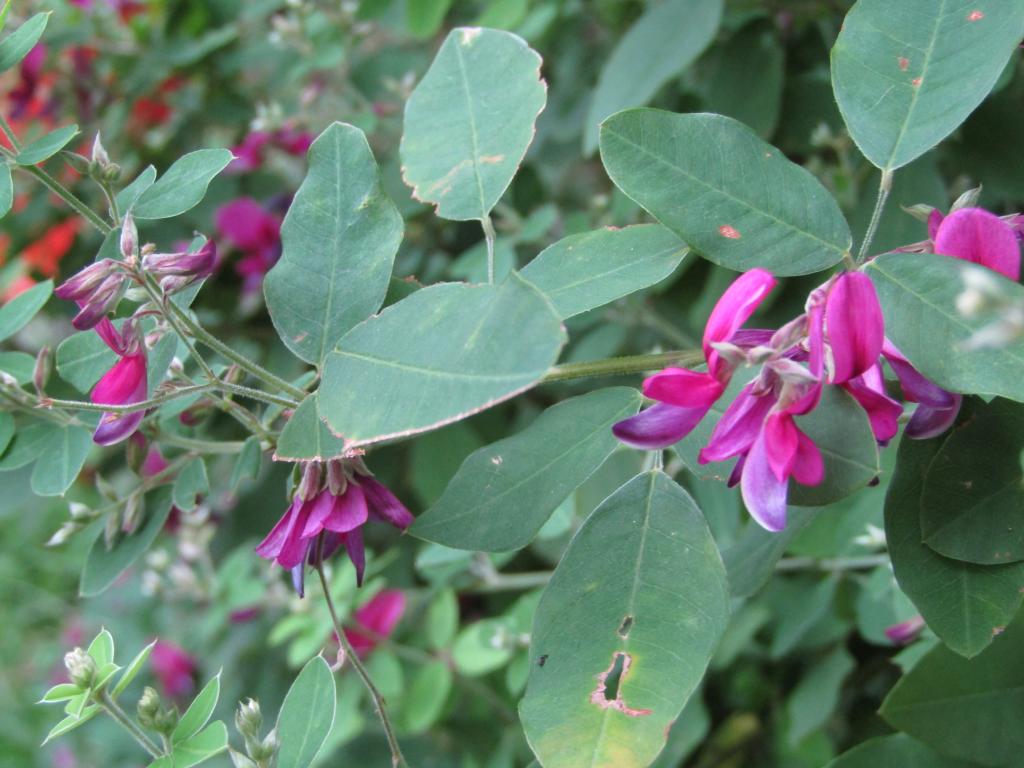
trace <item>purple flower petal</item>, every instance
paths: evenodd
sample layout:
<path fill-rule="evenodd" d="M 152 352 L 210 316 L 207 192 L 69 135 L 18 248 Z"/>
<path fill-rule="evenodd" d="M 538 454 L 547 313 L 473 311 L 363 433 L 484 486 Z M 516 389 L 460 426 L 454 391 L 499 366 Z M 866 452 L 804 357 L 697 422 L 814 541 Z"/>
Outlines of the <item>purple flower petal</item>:
<path fill-rule="evenodd" d="M 722 383 L 709 374 L 676 367 L 670 367 L 645 379 L 643 383 L 643 394 L 648 398 L 672 405 L 687 408 L 710 407 L 724 391 Z"/>
<path fill-rule="evenodd" d="M 383 520 L 404 531 L 415 521 L 414 517 L 396 496 L 385 486 L 371 476 L 358 477 L 358 483 L 362 488 L 370 512 L 375 518 Z"/>
<path fill-rule="evenodd" d="M 877 362 L 882 349 L 884 338 L 884 322 L 881 308 L 871 279 L 862 272 L 846 272 L 839 276 L 829 292 L 825 310 L 826 329 L 834 366 L 832 382 L 841 383 L 861 374 Z"/>
<path fill-rule="evenodd" d="M 774 278 L 767 270 L 756 268 L 743 274 L 734 281 L 720 298 L 713 310 L 706 325 L 703 340 L 703 349 L 709 372 L 717 379 L 722 380 L 724 372 L 721 368 L 722 362 L 718 352 L 713 349 L 712 342 L 728 342 L 753 313 L 776 283 Z"/>
<path fill-rule="evenodd" d="M 712 432 L 708 445 L 701 450 L 698 461 L 702 464 L 721 461 L 748 451 L 756 438 L 768 413 L 776 401 L 775 397 L 767 394 L 758 396 L 753 394 L 755 383 L 753 382 L 744 387 L 736 398 L 725 411 Z"/>
<path fill-rule="evenodd" d="M 790 476 L 802 485 L 815 486 L 822 482 L 824 478 L 824 464 L 820 450 L 810 437 L 798 429 L 797 431 L 798 441 L 797 453 Z"/>
<path fill-rule="evenodd" d="M 710 405 L 694 408 L 684 408 L 666 404 L 658 403 L 642 411 L 638 414 L 615 424 L 612 430 L 617 439 L 629 446 L 645 450 L 653 450 L 667 447 L 677 442 L 690 433 L 708 412 Z"/>
<path fill-rule="evenodd" d="M 123 414 L 113 413 L 105 413 L 101 418 L 93 435 L 93 440 L 97 445 L 106 446 L 113 445 L 127 438 L 137 430 L 145 414 L 143 410 Z"/>
<path fill-rule="evenodd" d="M 886 394 L 879 366 L 875 365 L 862 375 L 846 382 L 843 387 L 861 406 L 867 413 L 876 441 L 883 444 L 889 441 L 897 434 L 899 427 L 899 419 L 903 412 L 903 405 Z"/>
<path fill-rule="evenodd" d="M 301 534 L 302 538 L 313 538 L 320 534 L 326 527 L 325 523 L 331 513 L 336 498 L 327 490 L 322 490 L 309 502 L 310 508 L 307 519 Z"/>
<path fill-rule="evenodd" d="M 294 527 L 297 519 L 299 510 L 303 503 L 300 498 L 295 498 L 285 513 L 275 525 L 265 538 L 255 549 L 256 553 L 263 558 L 272 560 L 276 558 L 281 549 Z"/>
<path fill-rule="evenodd" d="M 344 544 L 350 559 L 355 567 L 357 582 L 357 586 L 362 586 L 365 570 L 365 550 L 361 530 L 358 528 L 347 533 L 341 535 Z"/>
<path fill-rule="evenodd" d="M 366 496 L 362 488 L 352 481 L 347 486 L 345 492 L 339 496 L 334 497 L 330 515 L 325 521 L 324 527 L 328 530 L 338 533 L 345 533 L 355 529 L 366 523 L 368 516 L 368 506 Z"/>
<path fill-rule="evenodd" d="M 769 531 L 776 532 L 783 530 L 786 524 L 788 482 L 777 478 L 769 464 L 763 432 L 754 442 L 744 464 L 740 485 L 743 499 L 748 511 L 757 523 Z"/>
<path fill-rule="evenodd" d="M 963 259 L 990 268 L 1017 282 L 1020 277 L 1021 252 L 1014 230 L 1009 224 L 990 212 L 979 208 L 963 208 L 948 215 L 939 226 L 933 240 L 936 253 Z"/>
<path fill-rule="evenodd" d="M 787 480 L 793 469 L 798 447 L 798 430 L 792 418 L 786 411 L 770 414 L 764 422 L 763 431 L 763 437 L 765 452 L 769 466 L 778 480 L 783 481 Z"/>
<path fill-rule="evenodd" d="M 940 435 L 952 426 L 958 416 L 962 399 L 961 395 L 952 395 L 953 401 L 952 406 L 945 408 L 937 408 L 923 404 L 918 406 L 906 427 L 905 434 L 912 439 L 928 439 Z"/>

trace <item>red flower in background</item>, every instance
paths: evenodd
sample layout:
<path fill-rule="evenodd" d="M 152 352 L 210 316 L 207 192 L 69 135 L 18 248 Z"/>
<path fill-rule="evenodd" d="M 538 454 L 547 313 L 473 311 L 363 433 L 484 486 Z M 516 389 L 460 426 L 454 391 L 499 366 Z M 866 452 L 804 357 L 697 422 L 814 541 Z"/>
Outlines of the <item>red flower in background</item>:
<path fill-rule="evenodd" d="M 195 675 L 197 668 L 194 658 L 183 649 L 176 645 L 165 641 L 158 641 L 151 652 L 150 661 L 154 673 L 158 680 L 163 693 L 170 698 L 180 699 L 191 693 L 195 688 Z"/>
<path fill-rule="evenodd" d="M 356 625 L 369 631 L 362 632 L 354 628 L 345 630 L 345 636 L 359 657 L 365 657 L 380 643 L 381 639 L 390 637 L 405 611 L 407 599 L 401 590 L 382 590 L 355 612 L 354 619 Z"/>

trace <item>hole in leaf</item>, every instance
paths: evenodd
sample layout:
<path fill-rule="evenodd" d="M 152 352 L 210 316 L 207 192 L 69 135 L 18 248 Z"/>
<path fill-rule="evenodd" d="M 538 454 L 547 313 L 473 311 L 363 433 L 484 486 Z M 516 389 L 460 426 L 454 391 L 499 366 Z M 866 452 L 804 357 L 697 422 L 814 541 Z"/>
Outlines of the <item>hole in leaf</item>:
<path fill-rule="evenodd" d="M 634 621 L 633 616 L 629 615 L 625 615 L 617 631 L 617 634 L 624 639 L 628 637 L 630 631 Z"/>
<path fill-rule="evenodd" d="M 612 667 L 608 672 L 604 682 L 604 696 L 607 701 L 614 701 L 618 699 L 619 692 L 619 688 L 626 660 L 626 654 L 619 652 L 615 654 Z"/>

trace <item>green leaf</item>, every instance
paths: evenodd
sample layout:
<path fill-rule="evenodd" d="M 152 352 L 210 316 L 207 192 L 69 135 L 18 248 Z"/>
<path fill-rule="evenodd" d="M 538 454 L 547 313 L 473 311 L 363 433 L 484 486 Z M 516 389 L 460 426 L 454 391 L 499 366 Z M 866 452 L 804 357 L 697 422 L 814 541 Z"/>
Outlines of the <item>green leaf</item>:
<path fill-rule="evenodd" d="M 18 165 L 29 166 L 38 164 L 50 158 L 70 142 L 79 132 L 78 125 L 70 125 L 58 129 L 25 146 L 19 151 L 14 160 Z"/>
<path fill-rule="evenodd" d="M 493 29 L 463 27 L 450 31 L 428 71 L 407 100 L 400 151 L 404 178 L 418 200 L 436 205 L 438 215 L 450 220 L 485 219 L 509 185 L 534 136 L 534 125 L 546 102 L 546 86 L 540 76 L 541 58 L 519 36 Z"/>
<path fill-rule="evenodd" d="M 13 203 L 14 190 L 10 167 L 6 162 L 0 165 L 0 218 L 5 217 L 10 210 Z"/>
<path fill-rule="evenodd" d="M 228 487 L 233 491 L 237 491 L 243 480 L 257 478 L 260 470 L 262 457 L 262 448 L 259 437 L 251 436 L 245 441 L 233 467 Z"/>
<path fill-rule="evenodd" d="M 49 20 L 50 12 L 35 14 L 0 42 L 0 72 L 4 72 L 19 63 L 29 53 L 39 40 Z"/>
<path fill-rule="evenodd" d="M 880 169 L 900 168 L 936 145 L 958 127 L 989 93 L 1024 34 L 1024 6 L 1012 0 L 987 0 L 970 4 L 954 0 L 907 0 L 895 6 L 887 0 L 859 0 L 847 15 L 832 51 L 832 77 L 835 97 L 851 135 L 865 156 Z"/>
<path fill-rule="evenodd" d="M 278 333 L 290 350 L 304 361 L 319 365 L 346 332 L 377 310 L 386 295 L 395 256 L 403 235 L 403 222 L 395 206 L 381 189 L 379 171 L 363 131 L 343 123 L 333 123 L 314 141 L 309 152 L 309 171 L 292 202 L 281 228 L 283 255 L 264 280 L 267 307 Z"/>
<path fill-rule="evenodd" d="M 632 479 L 600 505 L 577 532 L 544 592 L 534 619 L 530 655 L 530 677 L 519 712 L 531 747 L 545 768 L 592 766 L 640 767 L 649 765 L 664 745 L 666 731 L 699 683 L 729 616 L 729 600 L 725 571 L 704 517 L 685 491 L 660 472 L 649 472 Z"/>
<path fill-rule="evenodd" d="M 793 508 L 788 510 L 786 529 L 777 533 L 770 532 L 753 522 L 748 522 L 742 533 L 733 545 L 722 552 L 728 575 L 731 592 L 734 597 L 745 598 L 753 596 L 767 584 L 774 572 L 775 566 L 795 537 L 813 520 L 819 510 L 808 508 Z"/>
<path fill-rule="evenodd" d="M 98 667 L 102 667 L 113 662 L 114 658 L 115 645 L 111 633 L 103 627 L 92 641 L 87 649 L 87 654 L 91 657 Z"/>
<path fill-rule="evenodd" d="M 3 0 L 2 7 L 0 10 L 0 32 L 4 29 L 9 10 L 10 8 L 11 0 Z"/>
<path fill-rule="evenodd" d="M 121 535 L 108 551 L 100 531 L 89 552 L 81 576 L 79 592 L 82 597 L 93 597 L 105 591 L 143 554 L 148 550 L 165 524 L 171 508 L 171 487 L 163 486 L 147 493 L 145 497 L 146 515 L 145 523 L 132 535 Z"/>
<path fill-rule="evenodd" d="M 59 425 L 48 421 L 37 421 L 18 428 L 8 448 L 0 460 L 0 471 L 7 471 L 19 468 L 36 460 L 48 442 L 55 433 L 63 427 Z"/>
<path fill-rule="evenodd" d="M 81 392 L 88 393 L 99 380 L 117 361 L 117 354 L 105 344 L 101 338 L 93 331 L 83 331 L 68 336 L 58 346 L 56 352 L 56 364 L 58 375 Z"/>
<path fill-rule="evenodd" d="M 797 745 L 809 735 L 827 723 L 838 703 L 841 686 L 843 681 L 856 665 L 854 660 L 846 650 L 840 646 L 813 664 L 791 694 L 786 706 L 789 722 L 787 736 L 791 745 Z"/>
<path fill-rule="evenodd" d="M 215 756 L 228 748 L 228 733 L 225 724 L 220 721 L 215 721 L 198 733 L 179 743 L 173 744 L 172 759 L 169 768 L 190 768 Z"/>
<path fill-rule="evenodd" d="M 4 352 L 0 351 L 0 370 L 14 377 L 19 385 L 23 385 L 31 382 L 33 375 L 35 364 L 35 359 L 32 355 L 22 352 Z"/>
<path fill-rule="evenodd" d="M 1024 337 L 1019 337 L 1000 347 L 965 347 L 975 333 L 1001 320 L 1000 312 L 993 307 L 965 317 L 957 310 L 956 299 L 966 288 L 965 281 L 971 278 L 987 283 L 1010 304 L 1024 303 L 1024 287 L 991 270 L 955 258 L 933 254 L 894 253 L 880 256 L 870 262 L 866 270 L 874 283 L 883 311 L 887 336 L 922 374 L 942 387 L 955 392 L 997 395 L 1024 402 Z"/>
<path fill-rule="evenodd" d="M 422 289 L 352 329 L 339 343 L 339 349 L 328 356 L 319 393 L 320 412 L 333 432 L 344 436 L 348 448 L 419 433 L 460 420 L 532 388 L 555 362 L 566 336 L 554 308 L 538 290 L 514 273 L 500 285 L 439 284 Z"/>
<path fill-rule="evenodd" d="M 452 0 L 419 0 L 419 2 L 406 3 L 406 16 L 407 28 L 414 38 L 429 38 L 438 32 L 444 20 L 445 15 L 452 4 Z"/>
<path fill-rule="evenodd" d="M 9 301 L 0 308 L 0 341 L 5 340 L 15 334 L 31 321 L 47 302 L 53 292 L 53 284 L 51 280 L 46 280 L 25 291 Z"/>
<path fill-rule="evenodd" d="M 848 751 L 828 764 L 827 768 L 970 768 L 975 763 L 968 763 L 941 755 L 904 734 L 894 734 L 869 740 Z"/>
<path fill-rule="evenodd" d="M 939 450 L 926 471 L 920 507 L 922 536 L 927 544 L 941 554 L 956 559 L 981 564 L 1000 564 L 1024 560 L 1024 469 L 1020 463 L 1024 447 L 1024 405 L 999 398 L 987 404 L 974 398 L 965 399 L 961 412 L 962 422 L 945 437 Z"/>
<path fill-rule="evenodd" d="M 945 755 L 992 766 L 1018 765 L 1024 745 L 1024 734 L 1019 727 L 1019 713 L 1024 705 L 1024 622 L 1016 621 L 985 652 L 973 659 L 964 659 L 942 645 L 933 649 L 902 677 L 883 702 L 879 713 L 893 726 Z"/>
<path fill-rule="evenodd" d="M 196 734 L 206 725 L 212 715 L 218 701 L 220 693 L 220 673 L 217 673 L 204 687 L 193 700 L 180 719 L 171 736 L 172 744 L 176 747 Z"/>
<path fill-rule="evenodd" d="M 788 160 L 779 150 L 761 140 L 747 127 L 728 117 L 706 114 L 678 114 L 652 109 L 632 109 L 617 114 L 602 123 L 600 144 L 603 164 L 616 186 L 707 259 L 730 269 L 746 270 L 759 265 L 778 275 L 799 275 L 823 270 L 839 262 L 851 246 L 851 232 L 831 194 L 806 170 Z"/>
<path fill-rule="evenodd" d="M 15 433 L 15 424 L 14 419 L 11 413 L 4 411 L 0 413 L 0 455 L 2 455 L 14 437 Z"/>
<path fill-rule="evenodd" d="M 143 668 L 151 653 L 157 641 L 155 640 L 140 651 L 127 667 L 112 690 L 110 695 L 116 699 L 120 694 L 124 692 L 138 674 Z"/>
<path fill-rule="evenodd" d="M 492 618 L 475 622 L 464 627 L 455 640 L 451 651 L 452 659 L 457 670 L 462 674 L 472 677 L 485 675 L 503 667 L 511 660 L 515 652 L 512 629 L 505 618 Z"/>
<path fill-rule="evenodd" d="M 453 589 L 445 588 L 438 592 L 437 596 L 433 599 L 427 611 L 425 626 L 426 638 L 432 648 L 436 650 L 446 649 L 450 645 L 456 634 L 459 624 L 459 609 L 457 597 Z"/>
<path fill-rule="evenodd" d="M 316 656 L 307 663 L 293 683 L 286 696 L 277 721 L 278 735 L 281 745 L 276 764 L 278 768 L 304 768 L 310 765 L 330 733 L 335 719 L 336 698 L 334 677 L 327 662 L 320 656 Z"/>
<path fill-rule="evenodd" d="M 597 148 L 599 126 L 607 117 L 625 108 L 646 105 L 667 82 L 690 65 L 713 41 L 721 20 L 723 0 L 665 0 L 648 6 L 647 10 L 624 34 L 603 64 L 589 108 L 584 129 L 584 154 L 589 155 Z"/>
<path fill-rule="evenodd" d="M 425 733 L 435 724 L 442 714 L 453 684 L 453 674 L 447 663 L 441 660 L 435 660 L 420 665 L 401 701 L 400 708 L 400 720 L 403 730 L 411 734 Z"/>
<path fill-rule="evenodd" d="M 824 480 L 818 486 L 804 486 L 792 480 L 789 487 L 789 504 L 800 506 L 823 506 L 845 498 L 865 487 L 881 473 L 878 447 L 866 413 L 848 393 L 836 386 L 825 386 L 819 404 L 810 414 L 796 418 L 796 423 L 815 443 L 821 451 L 825 472 Z"/>
<path fill-rule="evenodd" d="M 657 283 L 671 275 L 686 255 L 688 249 L 672 232 L 660 226 L 647 224 L 617 229 L 612 227 L 568 236 L 546 248 L 522 270 L 522 275 L 548 296 L 563 319 L 570 317 L 603 305 Z"/>
<path fill-rule="evenodd" d="M 185 465 L 174 480 L 172 488 L 173 505 L 184 511 L 190 511 L 195 508 L 198 496 L 209 492 L 209 481 L 205 463 L 201 457 L 196 457 Z"/>
<path fill-rule="evenodd" d="M 153 165 L 149 165 L 129 184 L 122 189 L 114 198 L 119 210 L 123 213 L 130 211 L 136 202 L 143 193 L 153 186 L 158 173 Z"/>
<path fill-rule="evenodd" d="M 67 701 L 79 695 L 83 692 L 79 686 L 71 683 L 63 683 L 51 687 L 44 695 L 39 703 L 58 703 Z"/>
<path fill-rule="evenodd" d="M 78 716 L 70 715 L 61 721 L 51 729 L 41 746 L 44 746 L 52 740 L 73 730 L 84 724 L 90 720 L 101 711 L 99 705 L 95 704 L 91 704 L 84 709 Z"/>
<path fill-rule="evenodd" d="M 34 493 L 40 496 L 63 496 L 78 476 L 93 445 L 91 430 L 78 426 L 63 425 L 51 432 L 43 445 L 31 477 L 31 487 Z"/>
<path fill-rule="evenodd" d="M 293 413 L 282 430 L 274 454 L 274 460 L 290 461 L 325 460 L 341 456 L 344 451 L 344 439 L 335 436 L 319 418 L 316 392 L 306 397 Z"/>
<path fill-rule="evenodd" d="M 955 652 L 968 657 L 976 655 L 991 643 L 994 633 L 1009 623 L 1020 605 L 1022 597 L 1020 589 L 1024 582 L 1024 564 L 1019 563 L 996 566 L 979 566 L 943 557 L 922 542 L 920 513 L 925 474 L 945 440 L 916 441 L 907 439 L 900 442 L 896 468 L 885 502 L 885 524 L 887 541 L 894 571 L 900 587 L 916 606 L 932 631 Z"/>
<path fill-rule="evenodd" d="M 438 502 L 419 518 L 411 529 L 413 535 L 451 547 L 477 551 L 499 551 L 517 549 L 527 545 L 562 501 L 598 469 L 619 445 L 611 430 L 613 424 L 637 413 L 642 398 L 635 389 L 620 387 L 599 390 L 564 401 L 546 410 L 525 430 L 474 452 L 466 459 Z"/>
<path fill-rule="evenodd" d="M 175 217 L 195 207 L 204 197 L 211 180 L 223 170 L 234 157 L 228 149 L 202 149 L 187 154 L 181 157 L 151 186 L 139 195 L 131 211 L 136 219 L 161 219 Z"/>

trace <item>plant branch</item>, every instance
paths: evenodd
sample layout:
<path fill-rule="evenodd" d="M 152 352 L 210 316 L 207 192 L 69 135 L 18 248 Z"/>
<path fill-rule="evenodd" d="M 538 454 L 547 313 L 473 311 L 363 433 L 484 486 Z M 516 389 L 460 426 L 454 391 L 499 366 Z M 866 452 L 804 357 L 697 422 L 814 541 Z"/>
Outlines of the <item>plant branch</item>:
<path fill-rule="evenodd" d="M 696 363 L 703 359 L 703 353 L 699 350 L 686 350 L 615 358 L 594 361 L 562 364 L 552 367 L 542 379 L 541 383 L 565 381 L 598 376 L 629 375 L 658 369 L 671 365 Z"/>
<path fill-rule="evenodd" d="M 12 128 L 4 116 L 0 113 L 0 127 L 10 142 L 15 151 L 20 151 L 21 147 L 21 143 L 14 132 Z"/>
<path fill-rule="evenodd" d="M 839 572 L 857 570 L 865 570 L 890 564 L 890 558 L 888 554 L 878 554 L 865 556 L 823 559 L 808 557 L 797 557 L 781 559 L 776 565 L 775 570 L 779 572 L 786 572 L 812 570 L 831 572 Z"/>
<path fill-rule="evenodd" d="M 164 754 L 157 745 L 145 733 L 139 726 L 135 724 L 111 697 L 107 691 L 103 690 L 96 695 L 97 702 L 105 712 L 128 732 L 151 757 L 160 758 Z"/>
<path fill-rule="evenodd" d="M 116 413 L 130 413 L 148 409 L 193 394 L 210 390 L 217 386 L 213 383 L 208 383 L 177 388 L 167 393 L 136 403 L 124 405 L 107 405 L 94 403 L 86 401 L 68 400 L 45 397 L 39 399 L 38 407 L 45 409 L 56 407 L 77 410 Z"/>
<path fill-rule="evenodd" d="M 892 188 L 893 170 L 882 170 L 878 194 L 873 212 L 858 253 L 857 264 L 862 264 L 867 256 L 869 248 L 875 236 L 887 201 Z"/>
<path fill-rule="evenodd" d="M 481 222 L 485 238 L 487 253 L 488 284 L 494 284 L 495 280 L 495 246 L 496 234 L 490 216 L 486 213 Z"/>

